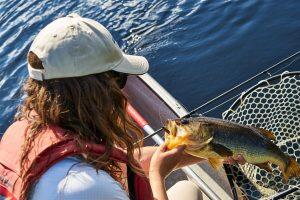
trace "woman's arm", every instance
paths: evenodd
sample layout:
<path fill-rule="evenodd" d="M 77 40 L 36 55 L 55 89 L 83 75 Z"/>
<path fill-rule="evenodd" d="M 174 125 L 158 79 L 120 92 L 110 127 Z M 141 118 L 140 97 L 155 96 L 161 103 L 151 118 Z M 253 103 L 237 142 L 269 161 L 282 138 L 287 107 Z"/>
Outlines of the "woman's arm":
<path fill-rule="evenodd" d="M 161 200 L 166 200 L 168 199 L 165 187 L 165 179 L 170 172 L 174 170 L 177 165 L 179 164 L 183 157 L 183 154 L 185 146 L 179 146 L 171 150 L 167 150 L 167 147 L 163 144 L 157 148 L 152 157 L 150 162 L 149 173 L 150 184 L 152 189 L 154 199 Z"/>
<path fill-rule="evenodd" d="M 159 175 L 150 175 L 149 179 L 154 199 L 157 200 L 168 200 L 167 194 L 166 191 L 164 178 Z"/>

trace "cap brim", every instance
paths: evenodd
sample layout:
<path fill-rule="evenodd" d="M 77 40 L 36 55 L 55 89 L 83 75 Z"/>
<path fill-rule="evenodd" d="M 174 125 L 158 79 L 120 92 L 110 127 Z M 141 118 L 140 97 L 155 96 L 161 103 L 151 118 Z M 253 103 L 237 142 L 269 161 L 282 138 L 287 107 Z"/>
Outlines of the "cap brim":
<path fill-rule="evenodd" d="M 123 54 L 124 58 L 121 63 L 111 70 L 113 70 L 119 72 L 138 75 L 144 74 L 148 71 L 149 67 L 149 63 L 148 63 L 147 59 L 141 56 L 135 56 L 131 55 Z"/>

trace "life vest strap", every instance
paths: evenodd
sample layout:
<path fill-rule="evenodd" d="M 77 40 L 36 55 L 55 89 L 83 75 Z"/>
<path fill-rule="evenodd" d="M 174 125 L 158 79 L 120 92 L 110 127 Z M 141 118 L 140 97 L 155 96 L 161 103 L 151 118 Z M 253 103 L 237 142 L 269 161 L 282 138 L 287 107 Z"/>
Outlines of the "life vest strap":
<path fill-rule="evenodd" d="M 10 193 L 4 186 L 0 185 L 0 198 L 3 197 L 5 197 L 6 200 L 18 200 L 13 196 L 14 195 Z"/>

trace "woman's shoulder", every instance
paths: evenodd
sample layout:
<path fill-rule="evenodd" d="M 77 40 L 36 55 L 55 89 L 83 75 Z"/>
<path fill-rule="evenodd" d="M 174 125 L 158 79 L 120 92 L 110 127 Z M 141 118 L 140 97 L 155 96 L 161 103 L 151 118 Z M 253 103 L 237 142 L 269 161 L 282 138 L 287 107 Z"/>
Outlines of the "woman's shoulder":
<path fill-rule="evenodd" d="M 102 170 L 96 171 L 92 166 L 85 163 L 80 162 L 80 160 L 74 157 L 69 157 L 57 163 L 45 172 L 40 179 L 35 185 L 32 189 L 31 194 L 31 200 L 41 199 L 45 199 L 47 196 L 47 199 L 82 199 L 86 200 L 87 199 L 102 199 L 129 199 L 126 192 L 122 188 L 119 182 L 115 180 L 106 172 Z"/>

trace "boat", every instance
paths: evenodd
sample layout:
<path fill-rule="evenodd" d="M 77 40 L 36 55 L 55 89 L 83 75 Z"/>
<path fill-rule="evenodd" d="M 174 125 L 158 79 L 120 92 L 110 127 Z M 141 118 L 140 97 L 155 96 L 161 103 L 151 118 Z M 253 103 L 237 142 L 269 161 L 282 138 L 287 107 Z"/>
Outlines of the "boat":
<path fill-rule="evenodd" d="M 271 199 L 288 198 L 286 199 L 300 198 L 299 189 L 300 178 L 298 178 L 287 184 L 276 188 L 266 183 L 262 183 L 262 179 L 268 177 L 265 173 L 255 168 L 256 175 L 260 173 L 261 180 L 254 178 L 253 167 L 249 165 L 241 166 L 231 166 L 225 165 L 224 168 L 217 171 L 210 166 L 206 160 L 197 164 L 188 166 L 174 172 L 167 178 L 166 185 L 168 188 L 179 180 L 188 179 L 194 182 L 203 193 L 203 199 L 220 200 L 255 199 Z M 133 119 L 144 131 L 145 135 L 145 146 L 160 145 L 163 141 L 163 132 L 161 128 L 167 119 L 171 119 L 188 117 L 197 112 L 202 105 L 190 112 L 181 104 L 153 78 L 148 74 L 137 76 L 129 76 L 127 83 L 123 91 L 129 99 L 130 104 L 128 112 Z M 242 117 L 246 103 L 247 98 L 254 98 L 253 95 L 257 95 L 255 101 L 262 99 L 268 104 L 267 97 L 258 96 L 261 94 L 271 90 L 269 98 L 274 98 L 270 95 L 276 94 L 276 88 L 281 87 L 286 87 L 286 95 L 297 92 L 292 98 L 296 98 L 300 93 L 300 72 L 296 72 L 285 72 L 275 75 L 257 83 L 252 87 L 239 94 L 227 99 L 213 108 L 208 111 L 210 111 L 227 103 L 231 100 L 236 100 L 223 114 L 223 118 L 245 124 L 252 124 L 245 120 L 240 120 L 251 115 L 251 111 L 244 118 Z M 211 100 L 204 105 L 219 99 L 263 74 L 270 76 L 270 71 L 294 58 L 293 62 L 299 58 L 300 52 L 298 52 L 270 67 L 256 75 Z M 300 114 L 300 109 L 299 105 L 294 104 L 295 112 Z M 295 144 L 300 145 L 300 140 L 295 139 Z M 299 124 L 300 116 L 294 119 Z M 276 131 L 276 136 L 280 137 L 281 133 Z M 288 88 L 295 88 L 291 93 Z M 299 156 L 297 153 L 296 157 L 299 163 Z M 255 119 L 257 123 L 259 126 L 259 119 Z M 259 106 L 255 112 L 259 113 Z M 271 121 L 269 124 L 276 123 Z M 284 142 L 283 146 L 288 144 Z M 263 118 L 263 114 L 259 117 Z M 237 114 L 239 118 L 235 117 Z"/>

